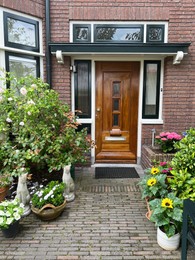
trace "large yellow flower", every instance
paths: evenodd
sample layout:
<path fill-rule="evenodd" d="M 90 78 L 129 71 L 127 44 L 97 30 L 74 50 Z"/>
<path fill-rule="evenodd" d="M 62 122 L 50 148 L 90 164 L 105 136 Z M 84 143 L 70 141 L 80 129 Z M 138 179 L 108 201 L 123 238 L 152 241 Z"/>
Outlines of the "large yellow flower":
<path fill-rule="evenodd" d="M 164 207 L 169 208 L 173 208 L 173 201 L 171 199 L 167 198 L 166 198 L 162 200 L 161 206 Z"/>
<path fill-rule="evenodd" d="M 159 168 L 153 167 L 151 169 L 151 174 L 153 174 L 154 175 L 159 173 L 161 171 L 158 169 Z"/>
<path fill-rule="evenodd" d="M 148 178 L 147 184 L 148 186 L 152 186 L 156 184 L 157 180 L 154 178 L 150 178 L 149 180 Z"/>

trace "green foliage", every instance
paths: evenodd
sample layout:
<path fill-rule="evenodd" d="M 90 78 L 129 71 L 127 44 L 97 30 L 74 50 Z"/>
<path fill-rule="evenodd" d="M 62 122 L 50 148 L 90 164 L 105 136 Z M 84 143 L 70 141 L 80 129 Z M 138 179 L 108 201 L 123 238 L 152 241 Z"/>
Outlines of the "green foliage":
<path fill-rule="evenodd" d="M 59 183 L 58 181 L 51 181 L 43 188 L 42 188 L 35 193 L 34 194 L 32 198 L 32 205 L 35 207 L 40 209 L 41 208 L 45 205 L 48 204 L 52 204 L 55 206 L 59 206 L 63 203 L 65 199 L 63 193 L 65 188 L 65 184 L 63 182 Z"/>
<path fill-rule="evenodd" d="M 171 172 L 174 177 L 169 181 L 170 186 L 177 196 L 183 199 L 187 199 L 188 198 L 194 201 L 195 201 L 195 147 L 195 128 L 190 128 L 192 129 L 187 130 L 186 135 L 179 143 L 177 143 L 176 147 L 178 151 L 172 160 L 172 170 Z"/>
<path fill-rule="evenodd" d="M 149 202 L 150 208 L 151 206 L 152 214 L 150 220 L 155 223 L 156 226 L 161 228 L 166 234 L 169 237 L 173 236 L 176 232 L 181 232 L 183 207 L 183 200 L 180 199 L 173 194 L 175 193 L 168 193 L 165 197 L 161 198 L 156 198 L 153 200 Z"/>
<path fill-rule="evenodd" d="M 32 164 L 41 165 L 39 164 L 47 165 L 50 172 L 54 170 L 59 170 L 68 164 L 73 164 L 77 162 L 85 162 L 86 158 L 86 153 L 91 149 L 91 142 L 87 136 L 87 132 L 85 129 L 81 131 L 77 130 L 78 126 L 77 119 L 70 110 L 68 105 L 61 102 L 59 98 L 58 93 L 48 87 L 41 79 L 37 79 L 29 76 L 24 78 L 17 79 L 8 73 L 8 77 L 3 79 L 3 83 L 10 81 L 10 88 L 0 87 L 0 132 L 1 136 L 0 140 L 1 144 L 0 149 L 0 167 L 1 173 L 8 172 L 15 176 L 17 176 L 25 172 L 29 172 Z"/>
<path fill-rule="evenodd" d="M 165 182 L 166 180 L 166 175 L 164 174 L 159 174 L 155 176 L 150 175 L 146 175 L 143 177 L 139 183 L 140 187 L 141 187 L 142 197 L 143 198 L 145 198 L 150 197 L 150 198 L 154 197 L 159 198 L 163 196 L 167 193 L 167 186 Z"/>
<path fill-rule="evenodd" d="M 20 219 L 22 215 L 24 212 L 24 205 L 20 203 L 18 199 L 15 199 L 11 201 L 6 201 L 6 200 L 0 203 L 0 228 L 5 229 L 7 229 L 9 226 L 10 225 Z"/>

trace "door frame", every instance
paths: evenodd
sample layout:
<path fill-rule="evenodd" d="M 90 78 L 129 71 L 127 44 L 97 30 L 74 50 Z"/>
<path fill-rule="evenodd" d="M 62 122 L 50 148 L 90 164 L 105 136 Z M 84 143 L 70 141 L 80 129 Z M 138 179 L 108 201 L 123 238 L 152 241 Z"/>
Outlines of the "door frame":
<path fill-rule="evenodd" d="M 142 119 L 142 109 L 143 87 L 144 64 L 144 60 L 161 60 L 161 89 L 163 88 L 163 84 L 164 62 L 164 58 L 157 55 L 153 55 L 145 57 L 139 54 L 135 55 L 122 55 L 118 56 L 113 54 L 112 56 L 104 54 L 106 55 L 76 55 L 71 57 L 71 65 L 74 66 L 74 60 L 91 60 L 91 85 L 92 83 L 91 90 L 91 119 L 78 119 L 78 122 L 82 123 L 91 124 L 91 139 L 95 141 L 95 101 L 96 103 L 95 94 L 95 81 L 96 77 L 95 72 L 95 61 L 122 61 L 120 62 L 127 61 L 136 61 L 140 62 L 139 88 L 138 107 L 138 115 L 137 136 L 137 164 L 140 164 L 141 158 L 141 154 L 142 132 L 142 124 L 163 124 L 162 117 L 157 120 L 150 120 Z M 74 89 L 74 73 L 71 73 L 71 110 L 73 111 L 75 110 L 74 97 L 75 94 Z M 93 165 L 95 162 L 95 149 L 91 149 L 91 164 Z M 162 95 L 160 95 L 160 115 L 162 110 Z"/>

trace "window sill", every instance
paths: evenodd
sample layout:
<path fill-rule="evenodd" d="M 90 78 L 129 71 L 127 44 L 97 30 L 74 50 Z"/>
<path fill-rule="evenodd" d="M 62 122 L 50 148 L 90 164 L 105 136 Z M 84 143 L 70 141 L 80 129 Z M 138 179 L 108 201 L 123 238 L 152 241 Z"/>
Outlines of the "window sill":
<path fill-rule="evenodd" d="M 161 119 L 142 119 L 141 122 L 143 124 L 163 124 L 163 120 Z"/>

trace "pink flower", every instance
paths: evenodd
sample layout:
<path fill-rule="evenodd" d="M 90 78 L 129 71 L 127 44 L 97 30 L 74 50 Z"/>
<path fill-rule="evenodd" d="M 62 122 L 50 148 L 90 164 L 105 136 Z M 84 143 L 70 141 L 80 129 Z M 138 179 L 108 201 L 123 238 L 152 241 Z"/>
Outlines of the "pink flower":
<path fill-rule="evenodd" d="M 160 139 L 163 141 L 167 141 L 167 138 L 164 137 Z"/>
<path fill-rule="evenodd" d="M 160 166 L 164 166 L 167 165 L 167 162 L 160 162 Z"/>
<path fill-rule="evenodd" d="M 162 173 L 168 173 L 168 170 L 164 169 L 163 168 Z"/>

